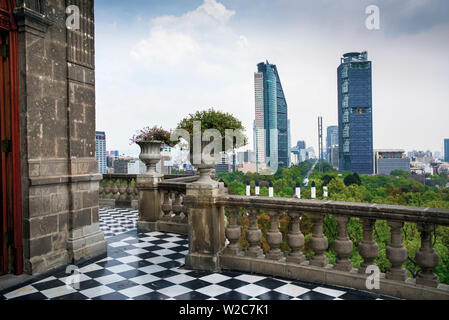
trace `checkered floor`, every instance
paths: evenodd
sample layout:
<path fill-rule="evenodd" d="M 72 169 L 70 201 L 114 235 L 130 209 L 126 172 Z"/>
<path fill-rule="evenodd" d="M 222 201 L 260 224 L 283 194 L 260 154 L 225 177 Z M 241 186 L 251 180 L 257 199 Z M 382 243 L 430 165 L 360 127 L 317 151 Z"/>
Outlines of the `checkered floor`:
<path fill-rule="evenodd" d="M 136 229 L 136 225 L 138 218 L 138 210 L 125 209 L 119 208 L 111 209 L 99 208 L 99 219 L 100 227 L 104 232 L 106 240 L 107 239 L 114 236 Z"/>
<path fill-rule="evenodd" d="M 133 230 L 108 239 L 108 249 L 107 258 L 79 265 L 78 285 L 66 286 L 66 280 L 70 274 L 63 270 L 33 280 L 30 284 L 0 293 L 0 300 L 289 300 L 332 300 L 387 299 L 380 296 L 352 290 L 269 277 L 227 271 L 219 273 L 188 270 L 184 268 L 184 260 L 188 250 L 188 241 L 186 236 L 169 233 L 152 232 L 143 234 Z"/>

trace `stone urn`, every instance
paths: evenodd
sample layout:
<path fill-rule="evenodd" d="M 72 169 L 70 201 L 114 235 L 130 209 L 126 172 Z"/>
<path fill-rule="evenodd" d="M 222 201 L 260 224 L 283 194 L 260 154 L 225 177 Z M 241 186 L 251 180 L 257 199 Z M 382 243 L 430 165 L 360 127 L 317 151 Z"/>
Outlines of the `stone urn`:
<path fill-rule="evenodd" d="M 161 175 L 156 172 L 156 166 L 161 160 L 161 155 L 160 151 L 162 143 L 161 141 L 142 141 L 136 143 L 141 147 L 141 152 L 139 158 L 146 166 L 147 170 L 146 175 L 152 176 L 156 176 Z"/>
<path fill-rule="evenodd" d="M 195 164 L 193 161 L 193 156 L 194 155 L 190 154 L 190 161 L 192 165 L 198 169 L 199 174 L 200 178 L 192 184 L 197 185 L 214 185 L 219 184 L 211 178 L 211 174 L 217 163 L 217 161 L 206 162 L 202 159 L 200 164 Z M 205 144 L 203 144 L 203 149 L 205 146 Z"/>

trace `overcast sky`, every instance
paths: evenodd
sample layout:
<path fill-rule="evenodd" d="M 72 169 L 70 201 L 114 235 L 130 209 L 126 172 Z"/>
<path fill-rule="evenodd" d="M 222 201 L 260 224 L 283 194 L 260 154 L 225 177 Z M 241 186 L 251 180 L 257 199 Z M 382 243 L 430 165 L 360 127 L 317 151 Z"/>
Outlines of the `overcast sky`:
<path fill-rule="evenodd" d="M 242 121 L 252 144 L 252 123 L 254 119 L 254 75 L 257 63 L 267 60 L 277 65 L 288 106 L 288 116 L 291 121 L 292 146 L 300 139 L 317 149 L 317 116 L 322 115 L 324 127 L 337 124 L 337 69 L 342 53 L 368 50 L 368 57 L 373 63 L 373 104 L 374 148 L 395 148 L 443 151 L 443 138 L 449 138 L 449 0 L 342 0 L 147 0 L 96 0 L 96 48 L 97 130 L 107 132 L 107 149 L 137 155 L 139 148 L 129 144 L 129 140 L 136 130 L 146 126 L 161 125 L 166 129 L 174 128 L 183 117 L 197 110 L 213 107 L 233 114 Z M 368 30 L 364 24 L 368 15 L 364 11 L 368 5 L 377 5 L 380 10 L 380 30 Z"/>

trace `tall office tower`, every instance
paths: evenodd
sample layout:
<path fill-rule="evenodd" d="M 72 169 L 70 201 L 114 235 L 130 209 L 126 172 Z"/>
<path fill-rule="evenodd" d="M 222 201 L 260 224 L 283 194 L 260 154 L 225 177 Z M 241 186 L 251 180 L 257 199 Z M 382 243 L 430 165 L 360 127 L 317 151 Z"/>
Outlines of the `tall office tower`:
<path fill-rule="evenodd" d="M 289 120 L 287 121 L 288 133 L 288 144 L 287 142 L 288 147 L 288 151 L 287 151 L 289 156 L 288 157 L 288 167 L 292 166 L 291 165 L 291 156 L 290 158 L 291 150 L 291 121 Z"/>
<path fill-rule="evenodd" d="M 338 140 L 338 126 L 328 126 L 327 128 L 326 147 L 327 159 L 330 164 L 332 161 L 332 152 L 331 150 L 333 145 L 338 145 L 339 141 Z"/>
<path fill-rule="evenodd" d="M 105 132 L 98 132 L 97 130 L 96 135 L 96 158 L 98 165 L 98 172 L 102 174 L 106 174 L 107 173 L 106 152 L 106 137 Z"/>
<path fill-rule="evenodd" d="M 276 65 L 269 64 L 268 62 L 258 64 L 258 70 L 255 74 L 256 119 L 255 124 L 257 162 L 260 163 L 266 162 L 271 168 L 282 167 L 288 167 L 289 163 L 288 130 L 288 126 L 287 105 Z"/>
<path fill-rule="evenodd" d="M 449 139 L 445 139 L 444 142 L 444 160 L 445 162 L 449 162 Z"/>
<path fill-rule="evenodd" d="M 339 170 L 347 170 L 363 174 L 373 174 L 373 152 L 372 107 L 372 70 L 371 61 L 368 61 L 368 56 L 367 52 L 353 52 L 342 55 L 340 66 L 338 68 L 338 91 L 339 143 Z"/>
<path fill-rule="evenodd" d="M 319 170 L 321 173 L 322 169 L 323 151 L 323 129 L 322 118 L 320 115 L 318 118 L 318 148 Z"/>
<path fill-rule="evenodd" d="M 254 131 L 253 135 L 254 139 L 254 149 L 256 153 L 256 164 L 265 164 L 265 137 L 264 102 L 264 94 L 263 73 L 255 73 L 255 112 Z"/>

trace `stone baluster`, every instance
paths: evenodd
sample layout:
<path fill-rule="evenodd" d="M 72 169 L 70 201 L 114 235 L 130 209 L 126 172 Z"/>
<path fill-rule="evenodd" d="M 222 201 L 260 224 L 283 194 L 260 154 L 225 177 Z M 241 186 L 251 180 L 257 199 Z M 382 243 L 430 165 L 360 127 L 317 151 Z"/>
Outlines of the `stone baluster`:
<path fill-rule="evenodd" d="M 118 200 L 119 196 L 120 196 L 119 193 L 119 189 L 117 185 L 118 180 L 113 180 L 113 185 L 112 190 L 111 190 L 113 194 L 112 198 L 116 200 Z"/>
<path fill-rule="evenodd" d="M 279 218 L 280 212 L 273 210 L 268 210 L 268 214 L 270 217 L 270 228 L 266 235 L 267 241 L 270 247 L 270 249 L 266 255 L 266 258 L 272 260 L 280 260 L 283 255 L 280 248 L 282 241 L 282 234 L 279 230 Z"/>
<path fill-rule="evenodd" d="M 337 253 L 337 259 L 335 264 L 334 269 L 342 271 L 351 271 L 353 264 L 349 257 L 353 250 L 353 244 L 348 235 L 347 229 L 347 225 L 349 218 L 344 216 L 336 216 L 335 218 L 338 224 L 338 236 L 334 243 L 334 248 Z"/>
<path fill-rule="evenodd" d="M 439 264 L 439 258 L 437 253 L 433 250 L 432 239 L 432 225 L 422 223 L 418 224 L 418 228 L 421 233 L 421 247 L 416 254 L 416 262 L 420 267 L 421 269 L 418 273 L 416 280 L 416 284 L 432 287 L 438 287 L 439 281 L 438 276 L 434 272 L 434 268 Z"/>
<path fill-rule="evenodd" d="M 328 248 L 328 241 L 327 237 L 323 234 L 323 221 L 324 215 L 320 213 L 311 213 L 310 216 L 313 223 L 312 236 L 310 240 L 310 248 L 316 253 L 313 257 L 310 262 L 311 265 L 319 267 L 324 267 L 328 265 L 328 258 L 323 254 Z"/>
<path fill-rule="evenodd" d="M 175 197 L 172 207 L 174 215 L 175 213 L 174 221 L 179 222 L 183 221 L 181 216 L 183 207 L 182 200 L 183 202 L 182 194 L 178 192 L 174 192 Z"/>
<path fill-rule="evenodd" d="M 164 215 L 161 219 L 166 221 L 171 219 L 171 215 L 170 214 L 172 210 L 171 193 L 170 191 L 164 191 L 162 192 L 163 196 L 163 203 L 161 207 L 162 211 L 163 211 Z"/>
<path fill-rule="evenodd" d="M 132 188 L 131 184 L 133 180 L 132 179 L 128 179 L 127 182 L 127 187 L 126 192 L 127 196 L 127 200 L 132 201 L 134 197 L 133 196 L 133 186 Z"/>
<path fill-rule="evenodd" d="M 137 181 L 136 180 L 132 180 L 134 181 L 134 186 L 132 188 L 133 199 L 137 199 L 138 197 Z"/>
<path fill-rule="evenodd" d="M 106 180 L 106 184 L 104 189 L 105 193 L 105 198 L 107 199 L 112 198 L 110 194 L 111 194 L 112 189 L 111 184 L 111 180 Z"/>
<path fill-rule="evenodd" d="M 228 207 L 229 217 L 229 224 L 225 231 L 226 238 L 230 241 L 225 250 L 225 254 L 233 255 L 237 255 L 241 252 L 240 246 L 238 242 L 241 236 L 241 228 L 238 224 L 238 218 L 239 208 L 233 207 Z"/>
<path fill-rule="evenodd" d="M 127 182 L 124 178 L 123 180 L 120 180 L 120 184 L 119 193 L 120 193 L 119 198 L 120 201 L 126 201 L 127 197 Z"/>
<path fill-rule="evenodd" d="M 186 196 L 186 194 L 182 194 L 183 202 L 182 208 L 183 218 L 181 222 L 184 223 L 188 223 L 188 214 L 189 212 L 187 207 L 184 203 L 184 200 Z"/>
<path fill-rule="evenodd" d="M 386 274 L 386 278 L 391 280 L 404 281 L 407 279 L 407 271 L 403 268 L 403 264 L 407 259 L 407 249 L 403 246 L 401 236 L 401 229 L 403 225 L 403 222 L 389 221 L 388 224 L 390 226 L 391 236 L 391 240 L 390 244 L 386 247 L 386 254 L 388 259 L 392 265 Z"/>
<path fill-rule="evenodd" d="M 252 208 L 248 210 L 250 225 L 246 232 L 246 238 L 249 243 L 249 246 L 246 252 L 246 256 L 257 258 L 258 257 L 263 257 L 263 251 L 260 246 L 260 242 L 262 237 L 262 231 L 259 229 L 258 224 L 259 209 Z"/>
<path fill-rule="evenodd" d="M 378 247 L 377 243 L 373 240 L 373 230 L 375 223 L 376 219 L 362 219 L 363 233 L 363 238 L 362 242 L 358 245 L 358 249 L 359 253 L 363 259 L 359 269 L 359 273 L 365 274 L 367 268 L 371 265 L 375 265 L 374 261 L 378 254 Z"/>
<path fill-rule="evenodd" d="M 104 190 L 105 188 L 103 186 L 103 185 L 105 182 L 105 180 L 101 180 L 103 181 L 100 181 L 99 186 L 99 199 L 103 199 L 104 197 L 103 192 L 104 194 Z"/>
<path fill-rule="evenodd" d="M 306 258 L 302 251 L 304 244 L 305 240 L 303 235 L 300 229 L 300 223 L 301 213 L 296 211 L 289 211 L 288 214 L 291 218 L 289 226 L 289 229 L 287 237 L 288 244 L 292 250 L 290 252 L 287 257 L 287 262 L 290 262 L 300 264 L 306 261 Z"/>

